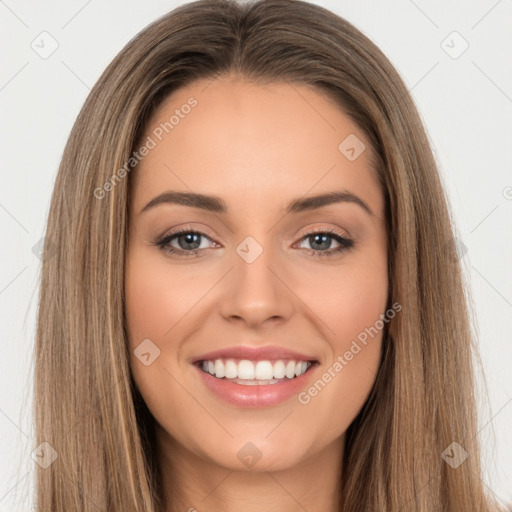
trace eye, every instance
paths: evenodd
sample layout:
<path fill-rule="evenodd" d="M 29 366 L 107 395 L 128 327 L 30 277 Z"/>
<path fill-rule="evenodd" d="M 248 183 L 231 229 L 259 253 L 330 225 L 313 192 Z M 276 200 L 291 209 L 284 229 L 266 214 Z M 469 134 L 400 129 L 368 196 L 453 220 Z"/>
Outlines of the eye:
<path fill-rule="evenodd" d="M 185 227 L 165 236 L 156 242 L 155 244 L 165 252 L 182 256 L 197 256 L 200 251 L 209 248 L 209 244 L 201 243 L 206 240 L 211 240 L 207 235 L 199 231 Z"/>
<path fill-rule="evenodd" d="M 314 252 L 316 256 L 322 257 L 327 256 L 332 256 L 348 250 L 354 246 L 354 241 L 333 230 L 315 230 L 307 233 L 301 240 L 309 243 L 310 247 L 309 250 Z M 332 239 L 340 246 L 328 251 L 325 249 L 330 249 L 332 244 Z"/>

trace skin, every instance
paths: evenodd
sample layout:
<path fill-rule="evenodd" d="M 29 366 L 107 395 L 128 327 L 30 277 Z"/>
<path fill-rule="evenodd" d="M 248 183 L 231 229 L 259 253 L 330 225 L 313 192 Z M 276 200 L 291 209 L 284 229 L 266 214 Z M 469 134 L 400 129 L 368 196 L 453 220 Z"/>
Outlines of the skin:
<path fill-rule="evenodd" d="M 257 85 L 230 74 L 210 82 L 198 81 L 172 93 L 150 119 L 144 139 L 192 96 L 199 102 L 144 158 L 130 177 L 133 182 L 125 283 L 130 362 L 135 382 L 157 422 L 157 442 L 168 511 L 211 510 L 255 512 L 336 511 L 346 429 L 360 411 L 374 383 L 379 366 L 382 337 L 381 330 L 308 404 L 300 404 L 295 396 L 281 404 L 265 408 L 241 408 L 221 401 L 205 387 L 190 359 L 210 351 L 242 344 L 256 346 L 277 345 L 313 356 L 320 364 L 315 370 L 318 379 L 367 327 L 372 326 L 386 310 L 388 293 L 387 246 L 383 195 L 371 163 L 371 146 L 360 129 L 326 96 L 310 86 L 284 83 Z M 216 213 L 166 202 L 140 213 L 148 201 L 168 190 L 219 195 L 228 206 L 228 213 Z M 363 200 L 372 211 L 371 215 L 356 203 L 340 202 L 309 211 L 284 215 L 283 208 L 293 199 L 333 191 L 349 191 Z M 171 255 L 154 243 L 184 225 L 205 233 L 197 257 Z M 323 234 L 329 228 L 354 241 L 354 247 L 322 259 L 314 254 L 332 251 L 340 245 L 333 237 L 323 245 L 305 234 L 310 227 Z M 365 143 L 366 149 L 355 161 L 349 161 L 337 147 L 351 133 Z M 248 235 L 261 245 L 263 253 L 249 265 L 235 250 Z M 147 367 L 133 354 L 136 347 L 148 338 L 161 352 Z M 248 441 L 258 448 L 261 458 L 249 468 L 236 455 Z M 174 249 L 191 252 L 182 236 L 171 243 Z"/>

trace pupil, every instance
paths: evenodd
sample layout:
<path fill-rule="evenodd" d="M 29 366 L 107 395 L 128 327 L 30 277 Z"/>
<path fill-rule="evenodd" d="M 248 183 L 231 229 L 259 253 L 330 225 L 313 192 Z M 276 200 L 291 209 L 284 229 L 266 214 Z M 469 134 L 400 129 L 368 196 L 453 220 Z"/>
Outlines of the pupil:
<path fill-rule="evenodd" d="M 195 233 L 188 233 L 188 234 L 180 236 L 179 239 L 185 239 L 185 244 L 192 244 L 192 245 L 196 244 L 195 246 L 191 247 L 190 246 L 186 247 L 182 247 L 182 248 L 187 249 L 197 249 L 199 246 L 198 240 L 200 235 Z"/>
<path fill-rule="evenodd" d="M 310 239 L 311 246 L 312 246 L 315 250 L 314 244 L 318 243 L 317 242 L 317 239 L 322 239 L 320 243 L 321 246 L 323 243 L 323 247 L 319 247 L 315 249 L 317 249 L 323 248 L 324 249 L 328 249 L 330 244 L 328 242 L 330 238 L 330 236 L 322 234 L 316 234 L 309 238 L 313 238 L 313 242 L 312 244 Z"/>

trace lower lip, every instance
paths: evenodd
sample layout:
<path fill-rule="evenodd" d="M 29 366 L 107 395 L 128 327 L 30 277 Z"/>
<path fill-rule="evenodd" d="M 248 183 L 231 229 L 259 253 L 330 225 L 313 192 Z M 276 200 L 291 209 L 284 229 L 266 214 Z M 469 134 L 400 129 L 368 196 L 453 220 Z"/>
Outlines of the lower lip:
<path fill-rule="evenodd" d="M 246 385 L 233 383 L 223 379 L 219 379 L 203 371 L 196 364 L 195 366 L 207 388 L 223 401 L 240 407 L 255 408 L 260 408 L 273 406 L 284 402 L 300 392 L 305 388 L 307 383 L 316 369 L 317 363 L 313 363 L 303 375 L 274 384 L 260 385 Z"/>

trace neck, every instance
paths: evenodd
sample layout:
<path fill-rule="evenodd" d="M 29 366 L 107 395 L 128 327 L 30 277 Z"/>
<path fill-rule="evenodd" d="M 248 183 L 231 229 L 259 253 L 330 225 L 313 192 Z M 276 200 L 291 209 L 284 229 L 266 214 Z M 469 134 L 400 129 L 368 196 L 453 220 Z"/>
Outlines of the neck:
<path fill-rule="evenodd" d="M 193 512 L 214 511 L 231 512 L 243 510 L 247 512 L 305 512 L 339 512 L 341 476 L 344 436 L 337 439 L 320 452 L 305 458 L 299 465 L 278 471 L 266 470 L 233 470 L 218 465 L 213 461 L 198 457 L 164 433 L 157 436 L 164 495 L 165 512 Z"/>

